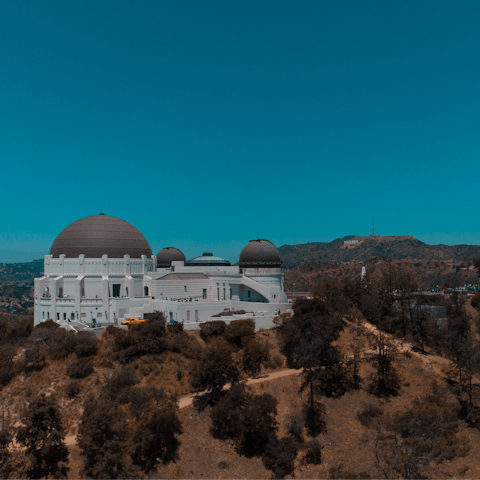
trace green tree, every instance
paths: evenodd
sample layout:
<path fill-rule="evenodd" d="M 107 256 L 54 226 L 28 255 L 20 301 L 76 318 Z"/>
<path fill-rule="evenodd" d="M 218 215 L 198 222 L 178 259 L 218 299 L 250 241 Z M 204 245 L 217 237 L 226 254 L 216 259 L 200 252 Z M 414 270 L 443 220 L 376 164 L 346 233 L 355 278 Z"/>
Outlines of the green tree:
<path fill-rule="evenodd" d="M 249 375 L 253 377 L 259 374 L 261 369 L 261 363 L 269 359 L 269 351 L 267 347 L 258 341 L 254 338 L 249 339 L 244 346 L 242 357 L 242 362 L 243 370 Z"/>
<path fill-rule="evenodd" d="M 254 336 L 255 332 L 255 323 L 253 319 L 241 319 L 232 321 L 225 327 L 224 337 L 231 345 L 237 348 L 240 348 Z"/>
<path fill-rule="evenodd" d="M 212 405 L 216 403 L 224 393 L 224 387 L 229 383 L 234 386 L 240 380 L 240 371 L 237 363 L 233 357 L 233 350 L 223 338 L 219 337 L 211 340 L 207 349 L 203 352 L 199 361 L 195 364 L 190 373 L 190 380 L 193 390 L 199 394 L 194 400 L 194 404 L 198 410 L 205 408 L 208 404 Z"/>
<path fill-rule="evenodd" d="M 234 440 L 238 452 L 247 456 L 255 456 L 262 455 L 273 434 L 277 432 L 278 426 L 276 419 L 277 409 L 277 400 L 271 395 L 267 393 L 260 395 L 252 395 L 249 389 L 243 384 L 238 384 L 231 388 L 211 410 L 212 427 L 211 432 L 215 438 L 225 439 L 230 438 Z"/>
<path fill-rule="evenodd" d="M 140 476 L 138 467 L 133 466 L 130 455 L 131 451 L 128 437 L 127 420 L 116 402 L 108 401 L 107 396 L 97 400 L 92 394 L 85 400 L 84 409 L 78 429 L 77 441 L 83 460 L 81 475 L 90 478 L 106 478 L 111 479 L 132 478 Z"/>
<path fill-rule="evenodd" d="M 20 420 L 22 424 L 17 430 L 16 437 L 17 442 L 25 448 L 25 454 L 32 459 L 32 465 L 28 472 L 29 478 L 61 478 L 67 475 L 68 450 L 65 443 L 65 435 L 61 420 L 60 413 L 53 397 L 47 397 L 43 394 L 30 403 L 26 408 Z"/>
<path fill-rule="evenodd" d="M 135 387 L 130 394 L 132 407 L 137 420 L 134 424 L 132 438 L 132 459 L 134 464 L 139 466 L 147 475 L 154 468 L 157 461 L 165 463 L 175 461 L 178 457 L 178 451 L 180 444 L 178 437 L 182 432 L 181 424 L 178 415 L 178 403 L 177 398 L 155 388 L 142 388 Z"/>
<path fill-rule="evenodd" d="M 318 435 L 323 430 L 323 410 L 317 398 L 323 396 L 337 398 L 341 396 L 352 387 L 343 357 L 337 347 L 332 344 L 338 337 L 345 324 L 338 315 L 330 315 L 328 305 L 324 298 L 317 298 L 312 300 L 299 299 L 295 304 L 293 318 L 277 330 L 279 337 L 282 352 L 289 360 L 290 365 L 302 368 L 302 381 L 300 391 L 308 393 L 308 401 L 306 407 L 306 415 L 307 427 L 312 437 Z"/>
<path fill-rule="evenodd" d="M 393 364 L 394 355 L 397 351 L 397 347 L 389 335 L 385 334 L 381 329 L 377 328 L 375 335 L 373 339 L 372 346 L 376 350 L 376 354 L 372 358 L 372 362 L 374 366 L 375 370 L 370 377 L 370 381 L 368 387 L 369 392 L 379 397 L 387 398 L 398 395 L 401 385 L 400 378 Z"/>

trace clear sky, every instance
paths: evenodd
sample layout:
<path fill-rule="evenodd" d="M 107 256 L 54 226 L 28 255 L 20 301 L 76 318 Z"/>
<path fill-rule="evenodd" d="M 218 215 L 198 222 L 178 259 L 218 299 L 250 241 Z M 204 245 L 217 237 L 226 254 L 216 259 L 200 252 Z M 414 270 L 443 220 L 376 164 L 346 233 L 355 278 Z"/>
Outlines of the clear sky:
<path fill-rule="evenodd" d="M 412 235 L 428 243 L 480 243 L 478 178 L 480 170 L 480 1 L 404 0 L 395 2 L 382 0 L 302 0 L 108 1 L 3 1 L 0 10 L 0 144 L 2 208 L 0 249 L 47 252 L 58 233 L 76 219 L 102 212 L 129 221 L 145 235 L 155 253 L 165 246 L 177 246 L 190 258 L 206 251 L 237 261 L 241 248 L 252 238 L 269 238 L 276 246 L 368 234 L 374 217 L 377 234 Z"/>

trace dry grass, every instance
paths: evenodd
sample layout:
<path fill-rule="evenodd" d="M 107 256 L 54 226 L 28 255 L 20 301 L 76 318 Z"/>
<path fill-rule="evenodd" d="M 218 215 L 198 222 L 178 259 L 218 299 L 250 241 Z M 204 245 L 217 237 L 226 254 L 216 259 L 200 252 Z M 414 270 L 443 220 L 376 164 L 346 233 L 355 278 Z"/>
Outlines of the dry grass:
<path fill-rule="evenodd" d="M 66 397 L 66 387 L 70 380 L 66 374 L 66 367 L 74 358 L 74 354 L 66 361 L 49 361 L 44 371 L 32 373 L 29 377 L 18 376 L 0 392 L 0 400 L 10 406 L 10 412 L 15 419 L 28 400 L 42 393 L 55 395 L 60 406 L 69 441 L 70 457 L 70 467 L 69 478 L 79 478 L 81 459 L 78 447 L 71 443 L 76 432 L 84 401 L 88 394 L 96 391 L 120 364 L 111 360 L 111 338 L 103 336 L 99 353 L 94 359 L 95 373 L 80 381 L 81 391 L 73 400 Z M 209 433 L 210 423 L 208 410 L 199 414 L 191 406 L 180 411 L 183 433 L 180 437 L 181 444 L 178 461 L 169 465 L 161 465 L 151 478 L 270 478 L 270 472 L 266 470 L 259 458 L 250 459 L 236 454 L 232 443 L 213 439 Z M 327 426 L 327 432 L 321 436 L 321 442 L 327 446 L 323 451 L 323 464 L 317 466 L 303 464 L 304 451 L 300 451 L 297 457 L 294 478 L 328 478 L 330 468 L 340 463 L 352 471 L 365 471 L 374 477 L 381 475 L 376 466 L 372 448 L 368 441 L 370 431 L 354 418 L 364 402 L 376 400 L 363 389 L 335 400 L 325 399 Z M 384 404 L 385 412 L 392 412 L 411 406 L 413 399 L 425 393 L 433 380 L 444 384 L 450 361 L 438 356 L 400 353 L 396 355 L 395 365 L 405 384 L 400 394 Z M 139 386 L 155 385 L 180 396 L 190 393 L 187 370 L 192 362 L 179 354 L 168 352 L 158 357 L 145 357 L 133 363 L 139 378 Z M 301 407 L 303 400 L 298 392 L 300 380 L 297 374 L 255 384 L 251 388 L 257 394 L 268 392 L 278 399 L 278 411 L 279 435 L 284 437 L 286 418 Z M 470 441 L 471 449 L 466 458 L 459 458 L 441 465 L 442 470 L 458 478 L 480 478 L 480 431 L 468 427 L 462 422 L 460 435 Z M 270 345 L 272 354 L 279 352 L 274 330 L 256 332 L 257 339 Z M 344 353 L 348 355 L 349 334 L 344 332 L 337 343 Z M 373 369 L 367 361 L 361 365 L 361 376 L 366 379 Z M 189 332 L 203 344 L 198 332 Z M 425 367 L 426 362 L 431 363 L 432 369 Z"/>

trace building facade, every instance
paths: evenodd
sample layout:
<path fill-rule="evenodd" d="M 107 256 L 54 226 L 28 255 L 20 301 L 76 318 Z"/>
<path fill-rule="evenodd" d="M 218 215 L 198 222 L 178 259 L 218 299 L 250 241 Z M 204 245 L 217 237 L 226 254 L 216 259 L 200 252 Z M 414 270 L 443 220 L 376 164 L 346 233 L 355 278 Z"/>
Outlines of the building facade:
<path fill-rule="evenodd" d="M 208 252 L 187 262 L 181 250 L 169 246 L 154 256 L 146 239 L 134 226 L 118 218 L 101 214 L 78 220 L 64 229 L 56 239 L 44 261 L 44 276 L 35 279 L 35 325 L 50 318 L 58 322 L 77 321 L 83 323 L 118 324 L 123 320 L 132 316 L 139 318 L 149 312 L 162 311 L 170 321 L 184 322 L 185 329 L 199 328 L 199 324 L 223 314 L 229 319 L 253 317 L 259 328 L 269 328 L 275 316 L 289 309 L 288 299 L 284 292 L 280 257 L 276 248 L 270 241 L 258 239 L 252 240 L 242 250 L 238 264 L 233 264 Z"/>

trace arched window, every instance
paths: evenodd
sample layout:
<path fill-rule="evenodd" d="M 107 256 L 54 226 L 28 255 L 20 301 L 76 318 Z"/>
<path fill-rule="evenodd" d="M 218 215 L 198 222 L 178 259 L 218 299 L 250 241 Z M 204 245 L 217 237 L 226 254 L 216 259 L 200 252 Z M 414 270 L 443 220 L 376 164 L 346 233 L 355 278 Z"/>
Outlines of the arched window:
<path fill-rule="evenodd" d="M 144 295 L 147 296 L 149 295 L 149 291 L 148 286 L 145 286 L 144 289 Z"/>

